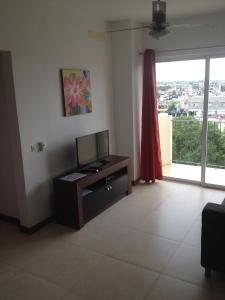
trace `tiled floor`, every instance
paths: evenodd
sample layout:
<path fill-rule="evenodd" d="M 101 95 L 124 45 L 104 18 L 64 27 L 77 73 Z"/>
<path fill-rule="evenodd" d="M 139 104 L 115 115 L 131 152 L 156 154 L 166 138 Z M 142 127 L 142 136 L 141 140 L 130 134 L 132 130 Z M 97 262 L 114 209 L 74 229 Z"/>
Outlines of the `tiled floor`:
<path fill-rule="evenodd" d="M 185 179 L 200 182 L 201 180 L 201 166 L 185 165 L 186 164 L 171 163 L 173 164 L 163 166 L 163 172 L 164 176 L 175 178 Z M 210 184 L 219 185 L 224 187 L 225 185 L 225 169 L 213 168 L 206 167 L 205 179 L 205 183 Z"/>
<path fill-rule="evenodd" d="M 0 222 L 0 300 L 60 300 L 186 300 L 225 299 L 225 275 L 214 274 L 210 280 L 205 279 L 203 269 L 200 265 L 200 247 L 201 211 L 205 204 L 210 201 L 220 203 L 224 197 L 225 192 L 200 188 L 202 187 L 163 181 L 150 185 L 143 184 L 135 187 L 132 194 L 126 197 L 91 221 L 81 230 L 77 232 L 69 228 L 54 224 L 49 225 L 31 236 L 21 234 L 15 226 Z"/>

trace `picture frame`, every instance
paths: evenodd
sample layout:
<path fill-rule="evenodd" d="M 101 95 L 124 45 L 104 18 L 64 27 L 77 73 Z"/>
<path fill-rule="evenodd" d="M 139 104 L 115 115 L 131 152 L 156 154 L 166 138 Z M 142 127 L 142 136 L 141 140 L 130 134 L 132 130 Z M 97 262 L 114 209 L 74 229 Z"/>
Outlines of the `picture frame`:
<path fill-rule="evenodd" d="M 92 101 L 91 97 L 90 76 L 90 71 L 85 69 L 62 69 L 61 74 L 63 94 L 64 116 L 68 117 L 69 116 L 77 115 L 81 114 L 90 113 L 92 112 Z"/>

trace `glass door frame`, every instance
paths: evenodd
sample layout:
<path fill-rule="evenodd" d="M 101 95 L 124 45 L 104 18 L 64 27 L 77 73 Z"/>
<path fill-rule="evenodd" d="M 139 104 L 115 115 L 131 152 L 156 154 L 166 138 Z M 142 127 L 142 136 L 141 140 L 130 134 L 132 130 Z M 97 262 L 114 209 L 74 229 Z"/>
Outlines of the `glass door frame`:
<path fill-rule="evenodd" d="M 205 76 L 204 97 L 203 117 L 202 136 L 201 157 L 201 179 L 200 184 L 201 186 L 213 188 L 225 190 L 225 186 L 217 184 L 207 183 L 206 181 L 206 177 L 207 157 L 208 135 L 208 113 L 209 93 L 210 73 L 210 69 L 211 59 L 218 58 L 225 58 L 225 52 L 224 54 L 216 55 L 208 55 L 205 59 Z"/>
<path fill-rule="evenodd" d="M 205 67 L 204 90 L 203 114 L 202 132 L 201 145 L 201 177 L 200 181 L 179 178 L 165 177 L 174 181 L 191 183 L 200 185 L 204 187 L 214 188 L 218 189 L 225 190 L 225 186 L 214 184 L 206 183 L 206 175 L 207 159 L 208 125 L 208 113 L 209 91 L 210 67 L 210 60 L 216 58 L 225 58 L 225 49 L 221 53 L 217 54 L 202 55 L 196 54 L 191 53 L 191 55 L 185 54 L 178 55 L 177 53 L 169 57 L 163 56 L 157 57 L 157 51 L 156 54 L 156 63 L 164 62 L 192 60 L 196 60 L 200 59 L 205 60 Z"/>
<path fill-rule="evenodd" d="M 206 57 L 208 58 L 205 58 L 205 72 L 204 91 L 203 111 L 202 136 L 201 143 L 201 178 L 200 183 L 203 187 L 207 185 L 205 181 L 206 170 L 207 160 L 207 150 L 208 130 L 208 110 L 209 90 L 209 86 L 210 66 L 210 57 Z"/>

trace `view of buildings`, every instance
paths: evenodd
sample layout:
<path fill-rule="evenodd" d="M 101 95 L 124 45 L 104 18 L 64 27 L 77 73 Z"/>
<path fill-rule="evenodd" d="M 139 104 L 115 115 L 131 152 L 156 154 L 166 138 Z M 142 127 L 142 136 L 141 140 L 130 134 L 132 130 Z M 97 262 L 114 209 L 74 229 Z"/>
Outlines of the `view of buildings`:
<path fill-rule="evenodd" d="M 171 149 L 172 155 L 171 162 L 175 163 L 193 165 L 201 165 L 201 141 L 203 114 L 204 102 L 204 81 L 170 81 L 162 82 L 157 81 L 158 113 L 167 113 L 173 117 L 168 119 L 171 124 L 166 126 L 167 134 L 161 130 L 160 137 L 163 145 L 165 139 L 164 135 L 168 136 L 172 136 L 171 141 L 167 141 L 166 149 Z M 211 81 L 209 88 L 208 113 L 207 163 L 207 167 L 225 168 L 225 81 L 218 80 L 216 81 Z M 163 121 L 159 118 L 159 123 Z M 168 164 L 168 161 L 164 164 Z"/>
<path fill-rule="evenodd" d="M 157 81 L 158 112 L 167 112 L 175 116 L 186 115 L 190 115 L 195 116 L 196 119 L 202 120 L 203 113 L 204 93 L 204 81 L 177 81 L 167 82 Z M 225 120 L 225 81 L 218 80 L 210 82 L 209 93 L 208 116 L 212 121 L 221 120 Z"/>
<path fill-rule="evenodd" d="M 205 82 L 205 60 L 190 60 L 162 62 L 156 64 L 157 92 L 160 134 L 160 140 L 162 147 L 162 155 L 165 166 L 179 165 L 202 166 L 202 150 L 206 151 L 205 164 L 208 168 L 221 169 L 225 169 L 225 73 L 224 75 L 225 62 L 225 58 L 214 58 L 210 60 L 208 97 L 207 102 L 208 108 L 206 121 L 207 125 L 203 126 Z M 202 135 L 204 128 L 207 136 Z"/>

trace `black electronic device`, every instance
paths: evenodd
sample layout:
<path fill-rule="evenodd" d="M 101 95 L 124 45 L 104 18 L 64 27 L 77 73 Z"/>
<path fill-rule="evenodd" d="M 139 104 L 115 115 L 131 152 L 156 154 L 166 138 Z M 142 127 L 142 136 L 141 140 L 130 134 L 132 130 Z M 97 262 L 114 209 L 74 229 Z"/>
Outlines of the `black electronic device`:
<path fill-rule="evenodd" d="M 81 169 L 83 173 L 98 173 L 103 169 L 100 167 L 92 167 L 88 165 L 89 166 L 86 166 Z"/>
<path fill-rule="evenodd" d="M 109 152 L 109 130 L 99 132 L 79 137 L 76 138 L 76 148 L 77 160 L 78 168 L 83 169 L 84 171 L 87 166 L 87 169 L 94 168 L 99 171 L 101 167 L 108 162 Z"/>

